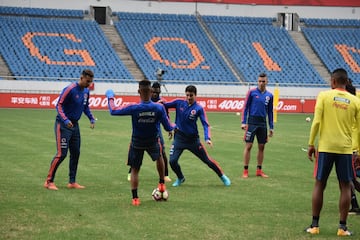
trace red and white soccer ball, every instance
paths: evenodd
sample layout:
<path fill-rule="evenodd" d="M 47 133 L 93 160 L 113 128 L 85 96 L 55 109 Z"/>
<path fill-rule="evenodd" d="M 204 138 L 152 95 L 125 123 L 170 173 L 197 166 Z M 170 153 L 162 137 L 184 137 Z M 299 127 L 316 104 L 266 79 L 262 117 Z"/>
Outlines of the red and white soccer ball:
<path fill-rule="evenodd" d="M 166 189 L 164 192 L 160 192 L 158 188 L 155 188 L 152 193 L 152 199 L 156 201 L 166 201 L 168 199 L 169 195 L 168 191 Z"/>

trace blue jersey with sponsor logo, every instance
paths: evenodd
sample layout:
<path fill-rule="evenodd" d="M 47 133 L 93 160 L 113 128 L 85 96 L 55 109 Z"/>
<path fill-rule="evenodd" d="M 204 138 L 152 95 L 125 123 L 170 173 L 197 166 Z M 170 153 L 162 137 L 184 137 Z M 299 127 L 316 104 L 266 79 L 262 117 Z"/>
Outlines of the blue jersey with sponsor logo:
<path fill-rule="evenodd" d="M 163 105 L 159 103 L 155 103 L 151 101 L 142 101 L 142 102 L 121 107 L 116 107 L 114 103 L 114 99 L 110 97 L 108 104 L 109 110 L 111 115 L 130 115 L 132 118 L 132 135 L 133 139 L 139 139 L 147 140 L 144 138 L 153 139 L 159 137 L 160 123 L 162 124 L 166 131 L 171 131 L 174 129 L 174 125 L 170 123 Z"/>
<path fill-rule="evenodd" d="M 184 134 L 189 137 L 194 136 L 198 136 L 197 120 L 199 117 L 203 126 L 204 132 L 205 141 L 211 139 L 210 129 L 205 110 L 200 105 L 195 102 L 190 106 L 186 100 L 177 99 L 170 102 L 164 104 L 166 108 L 176 108 L 176 114 L 175 123 L 177 128 Z"/>
<path fill-rule="evenodd" d="M 93 124 L 95 120 L 90 110 L 89 105 L 89 89 L 86 88 L 82 89 L 78 83 L 72 83 L 62 90 L 57 103 L 56 108 L 58 115 L 58 119 L 62 120 L 66 125 L 69 121 L 73 122 L 77 122 L 81 117 L 83 111 Z"/>
<path fill-rule="evenodd" d="M 273 94 L 268 91 L 261 92 L 259 88 L 253 88 L 255 89 L 250 89 L 246 97 L 245 104 L 242 117 L 242 124 L 255 124 L 260 123 L 258 124 L 264 123 L 266 127 L 266 118 L 268 118 L 269 126 L 270 129 L 273 129 L 274 125 L 273 124 Z M 250 122 L 255 121 L 257 122 Z"/>

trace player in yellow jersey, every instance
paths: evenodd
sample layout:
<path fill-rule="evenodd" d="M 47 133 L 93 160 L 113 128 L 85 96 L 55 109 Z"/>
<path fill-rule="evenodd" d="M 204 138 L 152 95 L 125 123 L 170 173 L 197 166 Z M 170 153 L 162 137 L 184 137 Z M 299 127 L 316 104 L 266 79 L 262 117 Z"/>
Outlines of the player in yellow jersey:
<path fill-rule="evenodd" d="M 319 134 L 318 145 L 314 175 L 316 179 L 312 195 L 312 224 L 304 230 L 311 234 L 319 234 L 319 220 L 323 202 L 323 196 L 327 181 L 334 164 L 335 166 L 340 189 L 340 195 L 339 204 L 340 216 L 339 227 L 337 233 L 338 236 L 348 236 L 353 234 L 347 228 L 346 224 L 351 198 L 351 182 L 353 178 L 352 157 L 353 150 L 352 147 L 352 128 L 356 123 L 358 131 L 357 133 L 360 140 L 360 100 L 355 96 L 346 91 L 346 86 L 348 82 L 348 78 L 346 70 L 340 68 L 333 71 L 331 75 L 331 90 L 320 92 L 317 98 L 314 115 L 309 138 L 308 157 L 312 162 L 316 152 L 315 147 L 315 139 Z"/>
<path fill-rule="evenodd" d="M 353 127 L 352 138 L 352 142 L 353 154 L 352 158 L 354 169 L 354 177 L 353 182 L 354 182 L 351 187 L 351 207 L 349 211 L 349 214 L 353 214 L 360 215 L 360 210 L 358 202 L 356 197 L 354 183 L 357 183 L 354 181 L 357 181 L 355 177 L 360 176 L 360 170 L 358 175 L 355 166 L 356 161 L 359 161 L 359 148 L 359 140 L 357 136 L 357 128 L 355 124 Z M 356 88 L 353 86 L 351 78 L 350 80 L 349 78 L 349 82 L 346 86 L 346 90 L 350 93 L 360 98 L 360 95 L 356 93 Z"/>

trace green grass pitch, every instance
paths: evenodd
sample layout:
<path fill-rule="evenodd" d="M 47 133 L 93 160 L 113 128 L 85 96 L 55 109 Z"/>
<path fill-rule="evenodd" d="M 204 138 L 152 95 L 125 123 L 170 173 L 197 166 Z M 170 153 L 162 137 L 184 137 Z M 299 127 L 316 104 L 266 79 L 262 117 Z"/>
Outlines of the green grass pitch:
<path fill-rule="evenodd" d="M 55 141 L 53 129 L 55 114 L 55 110 L 0 109 L 0 239 L 154 239 L 179 240 L 286 239 L 337 239 L 336 234 L 339 219 L 338 210 L 339 191 L 335 174 L 331 174 L 325 194 L 325 200 L 320 222 L 320 235 L 313 237 L 306 234 L 302 230 L 311 223 L 311 197 L 314 181 L 312 177 L 313 165 L 307 158 L 301 147 L 306 147 L 311 123 L 304 121 L 308 115 L 300 114 L 287 115 L 279 114 L 274 135 L 267 144 L 263 169 L 271 178 L 265 179 L 255 177 L 256 163 L 256 143 L 252 151 L 248 179 L 242 179 L 243 132 L 240 127 L 240 118 L 234 113 L 208 113 L 214 148 L 208 148 L 209 154 L 218 161 L 224 171 L 232 180 L 231 187 L 225 187 L 214 172 L 188 152 L 184 152 L 180 160 L 186 181 L 181 187 L 175 188 L 167 184 L 170 196 L 168 202 L 156 202 L 151 199 L 151 192 L 157 185 L 158 179 L 154 163 L 146 155 L 140 174 L 139 195 L 142 201 L 141 207 L 131 206 L 131 193 L 127 175 L 128 168 L 125 164 L 131 132 L 130 117 L 113 117 L 106 111 L 93 111 L 98 119 L 95 129 L 91 130 L 87 119 L 84 115 L 80 122 L 82 141 L 81 153 L 77 181 L 87 187 L 83 190 L 70 190 L 66 188 L 68 177 L 68 156 L 59 167 L 55 181 L 60 191 L 50 191 L 43 188 L 50 162 L 55 153 Z M 356 233 L 353 239 L 360 238 L 360 216 L 348 216 L 348 227 Z M 174 180 L 175 174 L 170 170 L 170 177 Z M 166 140 L 167 151 L 171 142 Z"/>

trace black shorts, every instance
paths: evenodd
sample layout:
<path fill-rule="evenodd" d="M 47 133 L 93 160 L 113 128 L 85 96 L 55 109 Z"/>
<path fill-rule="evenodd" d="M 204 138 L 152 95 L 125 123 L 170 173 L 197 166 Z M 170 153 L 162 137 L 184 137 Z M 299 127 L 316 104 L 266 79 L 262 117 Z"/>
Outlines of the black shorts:
<path fill-rule="evenodd" d="M 254 142 L 255 135 L 257 139 L 257 141 L 259 144 L 263 144 L 267 143 L 268 139 L 267 131 L 267 127 L 255 125 L 248 125 L 248 126 L 245 132 L 244 138 L 245 142 L 252 143 Z"/>
<path fill-rule="evenodd" d="M 162 145 L 160 141 L 160 138 L 157 138 L 157 141 L 155 141 L 151 144 L 147 146 L 144 145 L 140 147 L 130 144 L 128 155 L 128 161 L 127 165 L 133 168 L 140 169 L 143 159 L 145 150 L 147 152 L 153 161 L 155 161 L 159 159 L 162 151 Z"/>

